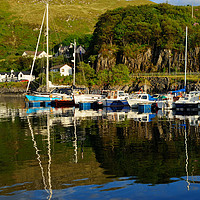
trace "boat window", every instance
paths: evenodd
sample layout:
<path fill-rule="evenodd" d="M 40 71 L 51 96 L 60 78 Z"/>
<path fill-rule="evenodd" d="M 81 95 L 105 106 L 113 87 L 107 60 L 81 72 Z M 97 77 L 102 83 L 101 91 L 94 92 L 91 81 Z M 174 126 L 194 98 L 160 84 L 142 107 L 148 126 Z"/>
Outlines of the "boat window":
<path fill-rule="evenodd" d="M 147 96 L 142 96 L 141 100 L 142 99 L 147 99 Z"/>
<path fill-rule="evenodd" d="M 142 116 L 142 121 L 145 122 L 147 122 L 147 116 L 143 117 Z"/>
<path fill-rule="evenodd" d="M 119 96 L 124 96 L 124 93 L 123 92 L 119 92 Z"/>

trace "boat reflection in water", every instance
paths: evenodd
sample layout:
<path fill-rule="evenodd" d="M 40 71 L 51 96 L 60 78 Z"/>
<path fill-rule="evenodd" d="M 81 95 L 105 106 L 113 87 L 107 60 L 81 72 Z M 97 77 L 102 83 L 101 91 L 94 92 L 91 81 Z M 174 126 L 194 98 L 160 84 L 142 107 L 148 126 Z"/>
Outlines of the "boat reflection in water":
<path fill-rule="evenodd" d="M 49 127 L 49 116 L 47 113 L 47 130 L 46 128 L 47 136 L 47 143 L 48 161 L 47 174 L 47 178 L 45 178 L 45 174 L 43 165 L 42 164 L 41 157 L 39 153 L 41 151 L 38 148 L 37 143 L 34 136 L 34 131 L 33 131 L 31 123 L 29 117 L 27 116 L 28 123 L 32 138 L 34 149 L 35 147 L 35 152 L 37 157 L 38 163 L 39 161 L 39 166 L 41 170 L 41 174 L 44 186 L 44 190 L 48 193 L 48 195 L 47 199 L 49 200 L 51 199 L 53 194 L 52 189 L 51 173 L 50 169 L 51 165 L 51 141 L 50 141 L 51 139 Z"/>
<path fill-rule="evenodd" d="M 0 133 L 0 144 L 2 155 L 0 158 L 0 199 L 48 199 L 109 199 L 118 197 L 120 199 L 150 199 L 154 200 L 171 199 L 179 199 L 184 196 L 190 199 L 195 199 L 199 198 L 200 190 L 199 178 L 200 174 L 200 148 L 199 141 L 200 121 L 198 115 L 182 115 L 169 110 L 165 111 L 160 110 L 156 113 L 149 112 L 143 113 L 127 108 L 115 109 L 105 108 L 97 110 L 81 110 L 78 108 L 54 108 L 50 107 L 34 108 L 9 108 L 0 104 L 1 109 L 0 122 L 0 127 L 2 130 Z"/>

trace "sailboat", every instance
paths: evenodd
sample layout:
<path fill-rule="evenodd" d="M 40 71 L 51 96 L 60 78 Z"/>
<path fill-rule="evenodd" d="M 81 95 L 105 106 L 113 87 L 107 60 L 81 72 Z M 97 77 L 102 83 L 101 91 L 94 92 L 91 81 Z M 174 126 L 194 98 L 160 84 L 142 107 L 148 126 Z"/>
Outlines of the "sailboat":
<path fill-rule="evenodd" d="M 46 5 L 46 10 L 45 10 L 42 23 L 40 30 L 40 34 L 39 35 L 37 44 L 35 54 L 32 65 L 31 72 L 31 74 L 32 76 L 34 64 L 36 59 L 37 52 L 39 44 L 40 38 L 41 35 L 44 22 L 45 16 L 46 14 L 46 31 L 47 49 L 47 57 L 46 74 L 46 93 L 38 93 L 36 92 L 32 94 L 26 94 L 26 100 L 31 101 L 46 101 L 59 100 L 63 99 L 64 96 L 70 98 L 72 98 L 71 95 L 63 94 L 56 92 L 55 94 L 54 92 L 50 93 L 49 90 L 49 49 L 48 42 L 49 44 L 48 23 L 48 1 Z M 27 86 L 27 89 L 26 91 L 27 93 L 30 85 L 30 79 Z"/>
<path fill-rule="evenodd" d="M 187 94 L 184 94 L 186 95 L 178 100 L 179 101 L 174 102 L 174 108 L 178 111 L 180 111 L 184 113 L 192 112 L 200 110 L 200 91 L 191 91 Z M 186 43 L 185 60 L 185 84 L 184 88 L 186 91 L 186 77 L 187 61 L 187 26 L 186 29 Z"/>

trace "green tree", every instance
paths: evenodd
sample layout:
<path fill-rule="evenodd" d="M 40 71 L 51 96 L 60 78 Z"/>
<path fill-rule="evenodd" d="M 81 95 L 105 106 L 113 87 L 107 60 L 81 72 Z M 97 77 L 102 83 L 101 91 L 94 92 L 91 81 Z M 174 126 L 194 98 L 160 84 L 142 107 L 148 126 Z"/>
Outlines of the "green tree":
<path fill-rule="evenodd" d="M 129 82 L 130 78 L 129 74 L 129 70 L 127 66 L 122 64 L 120 64 L 116 65 L 116 66 L 112 68 L 111 73 L 112 71 L 112 76 L 109 78 L 111 78 L 110 81 L 111 85 L 123 85 Z"/>
<path fill-rule="evenodd" d="M 110 70 L 104 69 L 106 70 L 100 70 L 98 73 L 97 77 L 98 81 L 97 82 L 100 87 L 110 86 L 123 85 L 129 82 L 130 78 L 130 75 L 129 70 L 127 66 L 122 64 L 120 64 L 115 66 Z"/>
<path fill-rule="evenodd" d="M 78 66 L 77 65 L 77 70 L 78 72 L 76 74 L 76 83 L 80 85 L 82 85 L 91 86 L 95 84 L 95 71 L 90 65 L 83 62 L 80 62 Z"/>
<path fill-rule="evenodd" d="M 100 70 L 97 75 L 97 82 L 98 86 L 103 87 L 107 85 L 109 85 L 109 70 L 105 69 L 104 70 Z"/>

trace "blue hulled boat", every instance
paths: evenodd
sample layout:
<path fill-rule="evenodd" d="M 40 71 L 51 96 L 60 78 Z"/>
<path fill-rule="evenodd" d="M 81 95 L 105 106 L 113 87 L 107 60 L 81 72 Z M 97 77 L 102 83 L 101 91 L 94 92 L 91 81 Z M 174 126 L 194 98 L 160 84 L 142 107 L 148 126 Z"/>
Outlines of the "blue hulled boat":
<path fill-rule="evenodd" d="M 51 101 L 56 100 L 60 100 L 63 98 L 60 96 L 54 96 L 51 94 L 35 94 L 35 95 L 33 94 L 31 95 L 26 95 L 26 99 L 29 101 Z"/>
<path fill-rule="evenodd" d="M 107 94 L 106 98 L 102 100 L 104 108 L 105 107 L 119 107 L 123 106 L 121 107 L 129 106 L 127 99 L 128 99 L 128 95 L 125 94 L 124 91 L 120 91 L 116 90 L 114 91 L 109 91 Z"/>

